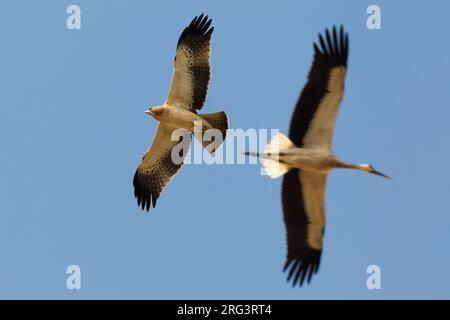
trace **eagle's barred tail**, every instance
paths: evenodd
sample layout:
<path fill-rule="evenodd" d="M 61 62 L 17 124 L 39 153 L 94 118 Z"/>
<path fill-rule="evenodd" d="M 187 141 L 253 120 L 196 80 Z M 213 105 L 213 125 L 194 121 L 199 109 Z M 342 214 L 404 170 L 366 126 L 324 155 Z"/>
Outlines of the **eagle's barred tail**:
<path fill-rule="evenodd" d="M 228 118 L 226 113 L 222 111 L 223 112 L 218 112 L 206 114 L 199 115 L 202 119 L 206 120 L 213 128 L 218 130 L 221 132 L 222 136 L 222 140 L 218 145 L 216 144 L 212 144 L 211 141 L 205 141 L 205 139 L 202 139 L 202 143 L 205 148 L 210 152 L 212 153 L 225 141 L 228 127 Z M 215 146 L 212 149 L 210 146 L 210 144 Z"/>

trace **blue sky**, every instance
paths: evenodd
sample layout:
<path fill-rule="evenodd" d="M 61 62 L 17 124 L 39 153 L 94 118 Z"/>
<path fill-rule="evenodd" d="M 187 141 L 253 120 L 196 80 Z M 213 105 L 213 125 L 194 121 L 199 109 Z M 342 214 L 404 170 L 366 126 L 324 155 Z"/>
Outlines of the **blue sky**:
<path fill-rule="evenodd" d="M 213 1 L 86 1 L 10 1 L 3 1 L 0 20 L 1 57 L 0 62 L 0 178 L 0 298 L 14 298 L 239 299 L 336 299 L 450 298 L 450 229 L 448 171 L 450 156 L 448 149 L 450 92 L 448 85 L 450 46 L 448 39 L 450 3 L 446 1 Z M 368 162 L 394 178 L 390 181 L 358 172 L 336 171 L 330 174 L 327 195 L 327 230 L 321 268 L 309 286 L 292 289 L 281 272 L 285 255 L 285 239 L 280 200 L 280 179 L 274 181 L 260 174 L 258 165 L 186 165 L 168 186 L 151 214 L 143 214 L 134 201 L 132 183 L 134 171 L 151 140 L 157 124 L 142 112 L 148 107 L 164 102 L 172 74 L 172 62 L 179 34 L 194 16 L 204 12 L 212 17 L 215 28 L 212 53 L 213 75 L 204 112 L 227 110 L 232 128 L 276 128 L 286 133 L 292 111 L 311 64 L 313 40 L 327 27 L 342 23 L 349 32 L 351 45 L 345 97 L 337 121 L 334 150 L 342 159 L 354 162 Z M 81 267 L 82 290 L 67 290 L 65 269 L 73 263 Z M 71 3 L 81 6 L 82 30 L 66 29 L 66 9 Z M 381 6 L 382 30 L 368 30 L 366 9 L 371 3 Z M 373 264 L 381 266 L 381 290 L 366 289 L 366 268 Z"/>

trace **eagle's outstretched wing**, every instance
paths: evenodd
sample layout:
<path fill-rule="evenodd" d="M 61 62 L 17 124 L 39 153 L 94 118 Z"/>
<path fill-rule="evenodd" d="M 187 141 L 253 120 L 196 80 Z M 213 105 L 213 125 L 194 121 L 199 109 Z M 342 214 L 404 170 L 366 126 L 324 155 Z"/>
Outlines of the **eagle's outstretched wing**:
<path fill-rule="evenodd" d="M 194 112 L 202 108 L 206 98 L 211 71 L 210 70 L 210 45 L 211 35 L 214 29 L 210 27 L 212 20 L 202 15 L 193 19 L 189 26 L 185 28 L 180 37 L 178 42 L 174 64 L 174 68 L 173 77 L 166 103 L 173 106 L 182 107 Z"/>
<path fill-rule="evenodd" d="M 179 141 L 171 141 L 173 129 L 161 124 L 159 124 L 157 131 L 151 146 L 144 156 L 140 164 L 137 169 L 133 179 L 134 193 L 137 200 L 138 206 L 149 211 L 151 203 L 154 208 L 158 198 L 165 187 L 171 179 L 180 169 L 186 156 L 188 148 L 191 142 L 191 135 L 187 130 Z M 179 144 L 181 139 L 187 139 L 183 144 Z M 174 149 L 178 144 L 179 148 Z M 172 154 L 173 148 L 175 152 Z"/>

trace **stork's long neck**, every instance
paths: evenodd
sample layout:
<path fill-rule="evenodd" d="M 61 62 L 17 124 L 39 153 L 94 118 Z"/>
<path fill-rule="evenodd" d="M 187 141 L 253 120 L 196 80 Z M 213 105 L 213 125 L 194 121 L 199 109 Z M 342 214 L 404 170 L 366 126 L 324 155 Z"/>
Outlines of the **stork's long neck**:
<path fill-rule="evenodd" d="M 335 167 L 338 168 L 350 169 L 363 171 L 364 172 L 370 172 L 370 166 L 367 164 L 352 164 L 348 163 L 338 160 L 336 160 Z"/>

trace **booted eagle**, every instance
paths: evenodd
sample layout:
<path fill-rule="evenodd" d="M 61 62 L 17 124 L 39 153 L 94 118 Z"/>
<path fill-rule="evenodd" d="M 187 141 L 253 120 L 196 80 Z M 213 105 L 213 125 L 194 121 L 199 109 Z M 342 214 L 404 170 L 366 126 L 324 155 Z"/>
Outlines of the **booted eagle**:
<path fill-rule="evenodd" d="M 133 181 L 134 193 L 138 205 L 144 210 L 149 211 L 151 205 L 155 207 L 160 194 L 171 179 L 180 169 L 186 154 L 185 149 L 177 150 L 173 149 L 183 140 L 189 147 L 191 140 L 191 135 L 194 131 L 195 125 L 199 125 L 203 133 L 207 130 L 216 130 L 220 135 L 220 139 L 214 139 L 212 143 L 200 136 L 201 141 L 207 150 L 212 152 L 224 141 L 228 124 L 226 112 L 220 112 L 199 115 L 197 111 L 203 107 L 206 97 L 211 74 L 210 57 L 211 37 L 214 27 L 210 27 L 212 20 L 202 14 L 194 19 L 182 32 L 178 41 L 174 63 L 173 77 L 168 96 L 166 102 L 160 106 L 152 107 L 144 112 L 159 121 L 159 125 L 151 146 L 145 154 L 135 173 Z M 180 129 L 185 132 L 184 136 L 173 137 L 174 130 Z"/>

